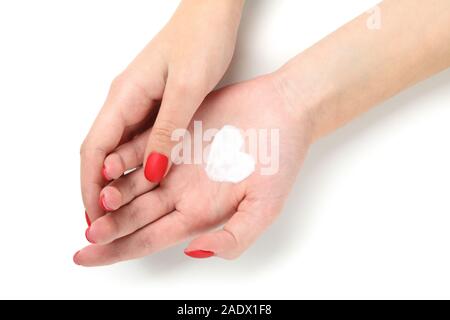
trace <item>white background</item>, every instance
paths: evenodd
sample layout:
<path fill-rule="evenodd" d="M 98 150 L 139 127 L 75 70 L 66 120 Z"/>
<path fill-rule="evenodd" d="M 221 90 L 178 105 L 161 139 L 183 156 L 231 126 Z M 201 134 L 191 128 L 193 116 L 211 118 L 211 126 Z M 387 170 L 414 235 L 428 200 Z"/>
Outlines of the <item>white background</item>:
<path fill-rule="evenodd" d="M 218 259 L 194 260 L 184 256 L 182 245 L 140 260 L 107 267 L 88 269 L 76 266 L 72 262 L 73 252 L 86 245 L 84 213 L 79 188 L 79 146 L 102 103 L 110 82 L 165 23 L 179 1 L 87 1 L 32 1 L 0 1 L 0 120 L 1 148 L 0 165 L 3 172 L 0 181 L 0 298 L 450 298 L 450 200 L 450 152 L 448 139 L 450 132 L 450 70 L 401 94 L 316 144 L 312 149 L 283 214 L 267 233 L 240 260 L 228 261 Z M 223 84 L 246 79 L 276 69 L 288 59 L 377 2 L 366 0 L 348 0 L 344 1 L 248 0 L 245 11 L 235 58 Z"/>

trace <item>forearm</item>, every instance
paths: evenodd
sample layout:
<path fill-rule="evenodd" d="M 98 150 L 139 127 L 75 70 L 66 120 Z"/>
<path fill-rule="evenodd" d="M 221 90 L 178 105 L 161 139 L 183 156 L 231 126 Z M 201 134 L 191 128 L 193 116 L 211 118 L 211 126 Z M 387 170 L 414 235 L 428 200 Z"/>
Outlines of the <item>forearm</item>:
<path fill-rule="evenodd" d="M 277 72 L 281 89 L 291 108 L 306 108 L 310 116 L 314 140 L 337 128 L 363 112 L 410 86 L 438 72 L 450 67 L 450 0 L 387 0 L 380 4 L 381 22 L 379 30 L 370 30 L 367 25 L 368 14 L 363 14 L 290 61 Z"/>
<path fill-rule="evenodd" d="M 175 13 L 174 17 L 181 14 L 187 16 L 191 19 L 211 20 L 213 24 L 219 23 L 223 25 L 223 27 L 230 27 L 234 28 L 238 26 L 240 21 L 245 0 L 182 0 Z"/>

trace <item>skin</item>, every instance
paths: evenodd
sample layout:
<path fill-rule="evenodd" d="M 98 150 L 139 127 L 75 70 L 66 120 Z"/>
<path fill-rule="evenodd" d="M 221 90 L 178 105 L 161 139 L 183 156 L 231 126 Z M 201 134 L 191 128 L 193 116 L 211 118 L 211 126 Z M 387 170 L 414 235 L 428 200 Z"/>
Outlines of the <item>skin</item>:
<path fill-rule="evenodd" d="M 112 82 L 109 94 L 105 102 L 81 147 L 81 188 L 84 205 L 91 221 L 105 214 L 98 202 L 100 191 L 106 182 L 102 174 L 103 165 L 108 179 L 117 179 L 122 175 L 125 169 L 123 162 L 135 166 L 145 163 L 148 154 L 153 151 L 168 155 L 174 143 L 170 139 L 172 131 L 176 128 L 187 128 L 193 115 L 207 94 L 211 92 L 223 76 L 231 60 L 234 49 L 244 0 L 183 0 L 168 23 L 118 77 Z M 117 154 L 110 154 L 121 145 L 148 128 L 149 123 L 153 124 L 152 134 L 148 136 L 139 159 L 129 154 L 126 159 L 117 158 Z"/>
<path fill-rule="evenodd" d="M 365 13 L 293 59 L 275 73 L 225 88 L 208 96 L 194 117 L 208 127 L 220 128 L 226 123 L 242 128 L 280 128 L 280 170 L 275 176 L 261 176 L 257 172 L 239 184 L 226 184 L 209 181 L 200 165 L 175 165 L 160 186 L 149 185 L 143 180 L 141 170 L 117 179 L 101 191 L 108 203 L 116 209 L 93 223 L 87 237 L 97 243 L 83 249 L 74 256 L 75 263 L 87 266 L 103 265 L 143 256 L 160 250 L 186 239 L 194 237 L 187 250 L 206 250 L 215 252 L 216 256 L 230 259 L 238 257 L 272 222 L 281 211 L 309 147 L 315 140 L 341 126 L 363 112 L 410 86 L 450 66 L 450 2 L 446 0 L 392 0 L 383 2 L 380 6 L 382 21 L 380 30 L 368 30 L 366 23 L 368 17 Z M 123 145 L 114 153 L 135 153 L 138 159 L 146 140 L 145 134 Z M 216 231 L 209 231 L 223 223 L 224 227 Z"/>
<path fill-rule="evenodd" d="M 140 169 L 115 181 L 101 191 L 109 205 L 118 209 L 96 220 L 89 230 L 88 239 L 97 244 L 89 246 L 78 253 L 76 262 L 85 266 L 102 265 L 139 257 L 161 250 L 193 236 L 201 234 L 221 223 L 226 223 L 223 229 L 202 235 L 189 246 L 215 252 L 217 256 L 230 259 L 239 256 L 273 220 L 280 211 L 298 172 L 310 142 L 308 138 L 308 129 L 306 125 L 299 128 L 298 123 L 304 121 L 291 113 L 291 109 L 283 107 L 283 101 L 269 76 L 226 88 L 216 92 L 208 97 L 193 119 L 203 122 L 204 129 L 222 127 L 227 123 L 243 129 L 250 128 L 280 128 L 280 169 L 276 175 L 270 176 L 254 174 L 239 184 L 213 182 L 207 176 L 202 165 L 184 164 L 174 166 L 160 186 L 150 191 L 154 186 L 148 185 Z M 125 144 L 122 149 L 143 149 L 139 144 L 146 140 L 142 139 Z M 262 106 L 267 107 L 267 112 L 258 112 Z"/>

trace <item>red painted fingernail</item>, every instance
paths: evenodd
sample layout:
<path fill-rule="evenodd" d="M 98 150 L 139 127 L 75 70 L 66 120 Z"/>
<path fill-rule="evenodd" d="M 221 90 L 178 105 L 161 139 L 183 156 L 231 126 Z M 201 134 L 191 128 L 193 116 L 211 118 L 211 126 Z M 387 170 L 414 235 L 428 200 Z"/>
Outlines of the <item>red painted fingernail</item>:
<path fill-rule="evenodd" d="M 88 227 L 85 232 L 85 236 L 88 242 L 93 243 L 91 244 L 95 244 L 95 242 L 90 239 L 89 236 L 90 227 Z"/>
<path fill-rule="evenodd" d="M 106 167 L 103 165 L 102 171 L 102 175 L 105 180 L 108 181 L 112 180 L 108 175 L 106 171 Z"/>
<path fill-rule="evenodd" d="M 146 163 L 144 172 L 146 179 L 151 182 L 158 183 L 162 180 L 167 169 L 168 163 L 168 159 L 165 155 L 155 152 L 151 152 L 148 157 Z"/>
<path fill-rule="evenodd" d="M 201 250 L 199 250 L 187 251 L 185 249 L 184 253 L 188 256 L 195 258 L 208 258 L 215 255 L 215 253 L 211 251 Z"/>
<path fill-rule="evenodd" d="M 81 265 L 80 264 L 76 262 L 76 258 L 80 251 L 78 251 L 74 254 L 73 258 L 73 262 L 77 265 Z"/>
<path fill-rule="evenodd" d="M 107 211 L 112 211 L 112 209 L 108 207 L 105 200 L 105 196 L 103 195 L 101 195 L 99 199 L 99 204 L 102 209 L 102 210 Z"/>
<path fill-rule="evenodd" d="M 86 211 L 85 212 L 85 218 L 88 226 L 90 227 L 91 223 L 91 222 L 88 215 Z"/>

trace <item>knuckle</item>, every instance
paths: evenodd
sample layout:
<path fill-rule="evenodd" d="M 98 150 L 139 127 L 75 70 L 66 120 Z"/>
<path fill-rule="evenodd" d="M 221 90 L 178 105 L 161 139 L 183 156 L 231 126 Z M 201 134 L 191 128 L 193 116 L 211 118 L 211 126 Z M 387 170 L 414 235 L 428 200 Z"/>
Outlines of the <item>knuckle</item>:
<path fill-rule="evenodd" d="M 151 133 L 154 139 L 158 140 L 167 141 L 171 139 L 173 131 L 177 129 L 177 127 L 176 123 L 170 120 L 160 120 L 157 125 L 153 128 Z"/>
<path fill-rule="evenodd" d="M 233 250 L 231 250 L 230 255 L 231 258 L 236 258 L 244 251 L 245 247 L 242 242 L 243 241 L 240 241 L 238 236 L 230 229 L 225 226 L 224 226 L 223 230 L 228 236 L 233 243 Z"/>
<path fill-rule="evenodd" d="M 145 145 L 141 143 L 137 143 L 133 145 L 132 149 L 134 160 L 135 158 L 135 163 L 139 163 L 139 162 L 142 158 L 145 151 Z"/>
<path fill-rule="evenodd" d="M 127 215 L 126 213 L 127 224 L 131 226 L 131 228 L 134 228 L 141 225 L 140 217 L 139 213 L 141 209 L 138 205 L 132 203 L 132 205 L 127 206 Z"/>
<path fill-rule="evenodd" d="M 80 154 L 81 158 L 83 158 L 89 155 L 99 155 L 103 156 L 107 153 L 106 152 L 102 147 L 93 145 L 91 143 L 86 140 L 81 144 L 80 149 Z"/>
<path fill-rule="evenodd" d="M 138 245 L 146 254 L 152 251 L 153 246 L 154 242 L 153 236 L 152 232 L 145 232 L 139 238 Z"/>
<path fill-rule="evenodd" d="M 129 83 L 129 77 L 127 74 L 123 73 L 121 73 L 113 79 L 110 85 L 110 92 L 119 92 L 123 91 L 123 89 L 127 87 Z"/>
<path fill-rule="evenodd" d="M 129 71 L 124 71 L 113 79 L 110 85 L 110 95 L 117 96 L 130 94 L 134 94 L 138 96 L 147 96 L 147 94 L 143 87 L 139 83 L 136 76 Z"/>
<path fill-rule="evenodd" d="M 137 183 L 136 179 L 128 179 L 128 182 L 126 188 L 127 189 L 129 193 L 129 197 L 133 198 L 139 194 L 137 189 Z M 138 209 L 134 208 L 132 213 L 133 213 L 134 216 L 136 213 L 135 211 Z"/>
<path fill-rule="evenodd" d="M 165 193 L 161 192 L 154 192 L 155 200 L 155 202 L 159 204 L 161 207 L 162 211 L 167 212 L 171 211 L 170 210 L 170 207 L 169 202 Z"/>
<path fill-rule="evenodd" d="M 117 220 L 114 215 L 109 215 L 105 216 L 108 217 L 105 222 L 104 227 L 107 238 L 113 238 L 120 233 L 120 226 Z"/>
<path fill-rule="evenodd" d="M 110 153 L 105 160 L 105 164 L 107 160 L 110 163 L 116 163 L 117 165 L 117 170 L 120 171 L 121 174 L 124 173 L 127 168 L 126 167 L 126 162 L 122 153 L 121 150 L 117 150 L 117 151 Z M 120 188 L 116 188 L 119 193 L 122 193 Z"/>

